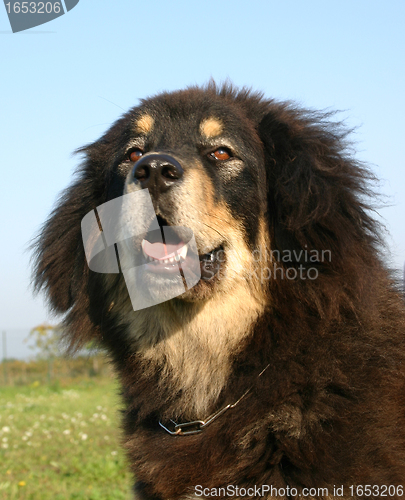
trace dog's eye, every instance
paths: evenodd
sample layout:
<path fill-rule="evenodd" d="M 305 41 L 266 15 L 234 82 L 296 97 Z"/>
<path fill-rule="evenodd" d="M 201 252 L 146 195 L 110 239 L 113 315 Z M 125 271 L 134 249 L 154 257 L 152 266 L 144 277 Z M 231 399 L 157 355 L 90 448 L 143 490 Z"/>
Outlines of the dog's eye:
<path fill-rule="evenodd" d="M 137 148 L 130 152 L 128 156 L 130 161 L 135 162 L 139 160 L 143 155 L 143 151 L 141 149 Z"/>
<path fill-rule="evenodd" d="M 216 160 L 224 161 L 230 159 L 232 155 L 229 149 L 221 147 L 221 148 L 216 149 L 214 152 L 210 153 L 210 156 Z"/>

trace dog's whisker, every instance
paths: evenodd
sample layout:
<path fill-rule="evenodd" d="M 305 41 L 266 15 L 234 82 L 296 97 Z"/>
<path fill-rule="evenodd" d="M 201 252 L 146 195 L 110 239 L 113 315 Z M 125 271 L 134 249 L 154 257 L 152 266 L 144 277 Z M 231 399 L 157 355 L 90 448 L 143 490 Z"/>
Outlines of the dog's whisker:
<path fill-rule="evenodd" d="M 218 230 L 212 226 L 202 221 L 202 224 L 214 231 L 222 237 L 224 241 L 229 241 L 227 237 L 222 233 Z"/>
<path fill-rule="evenodd" d="M 213 218 L 217 219 L 227 225 L 231 225 L 230 221 L 228 221 L 222 218 L 215 214 L 209 213 L 210 212 L 199 211 L 199 213 L 208 217 L 209 218 Z"/>

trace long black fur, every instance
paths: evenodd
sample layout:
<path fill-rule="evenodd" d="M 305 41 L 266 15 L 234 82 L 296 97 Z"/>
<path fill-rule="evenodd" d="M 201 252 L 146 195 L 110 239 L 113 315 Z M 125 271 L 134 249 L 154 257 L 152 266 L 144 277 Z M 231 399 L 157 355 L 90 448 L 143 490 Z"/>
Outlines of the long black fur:
<path fill-rule="evenodd" d="M 324 115 L 303 110 L 290 103 L 278 103 L 246 90 L 212 85 L 156 96 L 127 113 L 98 141 L 79 151 L 86 156 L 74 183 L 66 191 L 38 237 L 36 246 L 35 289 L 44 289 L 54 311 L 65 314 L 66 335 L 73 349 L 94 338 L 108 349 L 123 386 L 125 445 L 137 481 L 137 496 L 176 499 L 193 493 L 196 484 L 211 488 L 232 484 L 241 487 L 266 484 L 281 487 L 310 488 L 327 486 L 332 496 L 334 485 L 345 485 L 345 496 L 350 496 L 349 485 L 403 485 L 405 481 L 405 311 L 403 294 L 392 280 L 380 252 L 381 230 L 369 213 L 371 173 L 351 156 L 346 143 L 346 132 Z M 250 386 L 254 389 L 236 406 L 199 434 L 187 437 L 167 435 L 157 424 L 162 416 L 183 415 L 169 378 L 162 383 L 159 366 L 146 366 L 129 339 L 128 327 L 109 306 L 120 286 L 119 280 L 107 286 L 99 275 L 87 270 L 80 230 L 81 219 L 92 209 L 123 192 L 116 173 L 119 153 L 130 137 L 128 124 L 144 106 L 152 110 L 171 109 L 174 131 L 184 115 L 211 109 L 221 116 L 226 108 L 238 118 L 237 134 L 254 134 L 259 179 L 240 179 L 241 193 L 266 188 L 267 205 L 263 218 L 273 251 L 316 249 L 330 251 L 333 258 L 313 264 L 320 274 L 317 280 L 270 280 L 263 289 L 267 305 L 232 362 L 232 371 L 212 410 L 236 401 Z M 227 206 L 245 222 L 250 216 L 240 200 L 231 205 L 237 195 L 231 189 Z M 248 240 L 254 242 L 259 220 L 244 223 Z M 269 367 L 260 379 L 256 376 L 269 363 Z M 299 269 L 299 259 L 287 265 Z M 251 196 L 246 204 L 257 202 Z"/>

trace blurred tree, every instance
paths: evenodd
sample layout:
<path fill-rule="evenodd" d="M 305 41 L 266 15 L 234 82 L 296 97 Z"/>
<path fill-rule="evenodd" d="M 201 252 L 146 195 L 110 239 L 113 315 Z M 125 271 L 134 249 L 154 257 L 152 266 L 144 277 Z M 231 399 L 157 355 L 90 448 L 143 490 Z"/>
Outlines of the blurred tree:
<path fill-rule="evenodd" d="M 31 329 L 31 330 L 25 342 L 33 340 L 35 345 L 29 346 L 33 349 L 39 349 L 39 357 L 47 359 L 50 357 L 59 357 L 62 353 L 60 345 L 62 329 L 61 325 L 57 325 L 41 324 Z"/>
<path fill-rule="evenodd" d="M 35 345 L 29 346 L 33 349 L 39 349 L 39 357 L 48 361 L 48 381 L 51 382 L 53 375 L 53 364 L 54 358 L 60 356 L 62 353 L 60 346 L 61 342 L 62 326 L 57 325 L 42 324 L 32 328 L 25 342 L 33 340 Z"/>
<path fill-rule="evenodd" d="M 48 364 L 48 381 L 50 382 L 53 377 L 53 367 L 54 359 L 66 354 L 66 346 L 63 342 L 63 328 L 61 324 L 51 325 L 45 323 L 32 328 L 25 342 L 34 342 L 29 347 L 39 351 L 38 358 L 46 360 Z M 92 370 L 91 375 L 97 375 L 100 371 L 100 356 L 105 356 L 105 352 L 101 349 L 95 341 L 90 341 L 78 352 L 74 356 L 84 356 L 92 359 Z"/>

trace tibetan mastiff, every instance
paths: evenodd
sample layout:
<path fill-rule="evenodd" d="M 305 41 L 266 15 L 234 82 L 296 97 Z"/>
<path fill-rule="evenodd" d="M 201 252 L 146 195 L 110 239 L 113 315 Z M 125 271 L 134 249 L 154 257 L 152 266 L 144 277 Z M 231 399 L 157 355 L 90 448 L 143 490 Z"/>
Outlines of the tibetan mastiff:
<path fill-rule="evenodd" d="M 377 496 L 402 497 L 405 484 L 405 308 L 403 294 L 384 264 L 381 249 L 381 231 L 371 212 L 373 174 L 353 157 L 345 129 L 328 114 L 305 110 L 287 102 L 276 102 L 250 90 L 212 84 L 150 97 L 122 116 L 99 140 L 78 150 L 85 157 L 73 184 L 65 191 L 36 241 L 35 286 L 45 290 L 54 311 L 65 314 L 65 337 L 73 350 L 94 339 L 107 349 L 122 385 L 124 444 L 136 482 L 134 488 L 136 498 L 169 500 L 209 496 L 287 498 L 311 495 L 317 498 Z M 90 261 L 98 251 L 102 257 L 93 267 Z M 120 204 L 125 210 L 103 210 Z"/>

